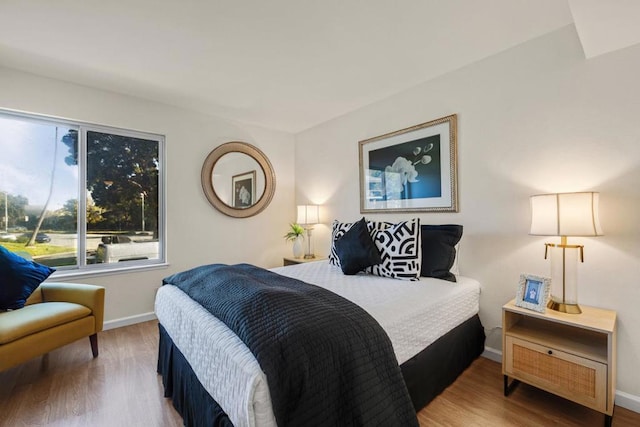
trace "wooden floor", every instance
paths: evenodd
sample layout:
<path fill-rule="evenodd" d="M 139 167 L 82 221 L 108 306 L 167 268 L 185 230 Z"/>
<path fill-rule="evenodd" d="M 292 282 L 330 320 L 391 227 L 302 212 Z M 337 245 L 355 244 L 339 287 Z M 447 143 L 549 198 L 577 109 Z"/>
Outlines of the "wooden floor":
<path fill-rule="evenodd" d="M 104 332 L 99 334 L 100 356 L 93 360 L 88 339 L 77 342 L 0 374 L 0 426 L 8 427 L 48 425 L 69 427 L 102 426 L 117 427 L 182 426 L 182 419 L 163 395 L 161 380 L 156 373 L 157 347 L 158 343 L 156 322 L 147 322 Z M 418 414 L 421 426 L 603 426 L 603 415 L 531 387 L 521 384 L 508 399 L 502 396 L 501 365 L 480 357 L 457 381 Z M 616 406 L 612 426 L 640 426 L 640 414 Z"/>

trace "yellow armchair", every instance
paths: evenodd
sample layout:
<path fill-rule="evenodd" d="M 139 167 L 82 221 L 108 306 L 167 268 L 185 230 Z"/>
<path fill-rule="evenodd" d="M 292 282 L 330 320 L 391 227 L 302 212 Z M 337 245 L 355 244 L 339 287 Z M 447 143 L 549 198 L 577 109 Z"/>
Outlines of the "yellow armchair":
<path fill-rule="evenodd" d="M 13 367 L 30 359 L 82 338 L 89 337 L 94 358 L 98 356 L 98 348 L 97 333 L 103 330 L 105 288 L 99 286 L 82 284 L 60 283 L 42 283 L 27 300 L 25 307 L 17 310 L 0 312 L 0 371 Z"/>

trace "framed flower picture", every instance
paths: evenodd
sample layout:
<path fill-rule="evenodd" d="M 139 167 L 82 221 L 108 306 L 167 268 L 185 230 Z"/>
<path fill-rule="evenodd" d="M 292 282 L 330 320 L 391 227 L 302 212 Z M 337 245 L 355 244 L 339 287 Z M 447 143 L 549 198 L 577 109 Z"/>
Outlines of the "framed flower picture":
<path fill-rule="evenodd" d="M 456 135 L 457 115 L 454 114 L 425 123 L 365 140 L 359 142 L 360 190 L 361 213 L 384 212 L 457 212 L 457 139 Z"/>

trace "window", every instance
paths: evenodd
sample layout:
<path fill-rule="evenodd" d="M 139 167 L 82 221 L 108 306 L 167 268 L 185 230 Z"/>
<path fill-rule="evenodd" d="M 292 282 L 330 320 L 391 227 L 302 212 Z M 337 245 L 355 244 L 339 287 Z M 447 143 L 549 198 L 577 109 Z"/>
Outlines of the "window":
<path fill-rule="evenodd" d="M 78 123 L 0 112 L 0 245 L 37 262 L 57 268 L 59 272 L 103 270 L 165 263 L 164 235 L 163 166 L 164 137 L 152 134 Z"/>

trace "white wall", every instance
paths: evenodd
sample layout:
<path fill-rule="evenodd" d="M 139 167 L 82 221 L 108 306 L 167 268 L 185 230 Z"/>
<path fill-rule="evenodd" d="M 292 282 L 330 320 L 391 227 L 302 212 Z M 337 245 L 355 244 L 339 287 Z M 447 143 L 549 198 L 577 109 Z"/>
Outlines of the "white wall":
<path fill-rule="evenodd" d="M 282 237 L 295 217 L 294 204 L 293 136 L 252 126 L 234 124 L 221 119 L 134 98 L 44 78 L 0 67 L 0 107 L 161 134 L 166 135 L 167 211 L 167 247 L 169 267 L 142 272 L 91 277 L 75 281 L 101 285 L 106 287 L 105 321 L 111 321 L 152 312 L 156 289 L 160 286 L 163 277 L 198 265 L 218 262 L 227 263 L 247 262 L 266 267 L 282 266 L 282 257 L 291 253 Z M 227 141 L 245 141 L 257 146 L 266 154 L 275 169 L 276 187 L 274 198 L 268 208 L 257 216 L 245 219 L 234 219 L 219 213 L 208 203 L 201 188 L 200 173 L 203 163 L 210 150 Z"/>
<path fill-rule="evenodd" d="M 354 220 L 359 218 L 358 141 L 411 126 L 454 113 L 458 114 L 458 168 L 460 213 L 419 214 L 423 222 L 432 224 L 459 223 L 465 226 L 460 264 L 462 273 L 480 280 L 482 285 L 480 317 L 489 332 L 501 325 L 501 306 L 514 296 L 520 272 L 549 275 L 549 263 L 543 259 L 544 242 L 555 239 L 529 236 L 529 196 L 537 193 L 592 190 L 601 192 L 601 220 L 606 236 L 597 238 L 570 238 L 570 243 L 585 244 L 585 262 L 580 268 L 579 302 L 618 310 L 618 390 L 640 396 L 640 255 L 640 83 L 640 45 L 585 61 L 574 27 L 570 26 L 426 83 L 400 94 L 296 135 L 296 201 L 324 204 L 323 221 L 329 225 L 333 219 Z M 316 253 L 328 253 L 330 225 L 315 227 Z M 410 214 L 366 215 L 376 219 L 396 220 L 410 218 Z M 498 334 L 493 331 L 491 342 L 499 346 Z"/>

